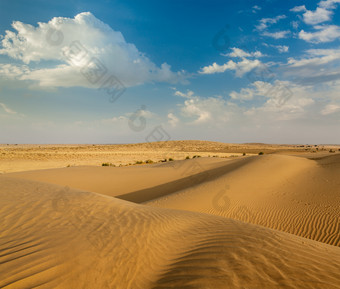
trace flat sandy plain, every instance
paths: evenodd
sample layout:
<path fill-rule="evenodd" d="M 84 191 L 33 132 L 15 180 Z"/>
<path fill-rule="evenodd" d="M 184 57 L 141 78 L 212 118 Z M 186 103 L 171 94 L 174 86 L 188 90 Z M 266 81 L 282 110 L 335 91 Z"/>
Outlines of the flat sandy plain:
<path fill-rule="evenodd" d="M 322 145 L 317 146 L 248 144 L 231 144 L 197 141 L 172 141 L 155 143 L 124 145 L 0 145 L 0 266 L 0 288 L 67 288 L 162 289 L 179 288 L 183 289 L 272 288 L 340 288 L 340 146 Z M 152 164 L 134 165 L 138 161 L 153 160 Z M 175 161 L 159 162 L 167 157 Z M 110 163 L 116 166 L 102 166 L 102 163 Z"/>

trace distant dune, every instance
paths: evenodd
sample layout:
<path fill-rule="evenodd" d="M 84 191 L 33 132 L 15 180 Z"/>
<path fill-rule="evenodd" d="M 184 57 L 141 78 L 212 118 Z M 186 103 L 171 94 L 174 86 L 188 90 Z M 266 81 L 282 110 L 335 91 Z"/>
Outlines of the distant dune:
<path fill-rule="evenodd" d="M 0 180 L 0 288 L 106 288 L 123 289 L 264 288 L 340 288 L 340 154 L 290 152 L 285 151 L 280 153 L 229 158 L 199 158 L 137 166 L 117 167 L 83 166 L 2 174 Z"/>

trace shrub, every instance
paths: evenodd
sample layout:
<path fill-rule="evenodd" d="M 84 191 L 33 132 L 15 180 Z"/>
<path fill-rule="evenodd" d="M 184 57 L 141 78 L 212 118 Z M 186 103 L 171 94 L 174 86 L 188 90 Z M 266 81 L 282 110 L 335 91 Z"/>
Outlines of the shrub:
<path fill-rule="evenodd" d="M 169 161 L 174 161 L 174 159 L 173 158 L 169 158 Z"/>
<path fill-rule="evenodd" d="M 163 160 L 160 161 L 162 162 L 167 162 L 167 159 L 163 159 Z"/>
<path fill-rule="evenodd" d="M 136 164 L 143 164 L 143 161 L 136 161 L 135 165 Z"/>
<path fill-rule="evenodd" d="M 243 156 L 246 156 L 246 153 L 243 153 Z"/>
<path fill-rule="evenodd" d="M 193 158 L 198 158 L 202 156 L 199 155 L 194 155 Z"/>
<path fill-rule="evenodd" d="M 111 166 L 115 167 L 115 165 L 111 163 L 102 163 L 102 166 Z"/>
<path fill-rule="evenodd" d="M 153 161 L 149 159 L 144 162 L 147 164 L 152 164 L 153 162 Z"/>
<path fill-rule="evenodd" d="M 264 155 L 264 153 L 263 152 L 259 152 L 258 156 L 259 155 Z"/>
<path fill-rule="evenodd" d="M 190 159 L 190 156 L 187 156 L 186 159 Z M 339 150 L 340 150 L 340 149 L 339 148 Z"/>

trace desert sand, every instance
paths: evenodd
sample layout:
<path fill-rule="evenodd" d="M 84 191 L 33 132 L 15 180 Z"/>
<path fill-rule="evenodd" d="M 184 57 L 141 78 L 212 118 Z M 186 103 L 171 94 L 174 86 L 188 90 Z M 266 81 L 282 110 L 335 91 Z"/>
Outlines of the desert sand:
<path fill-rule="evenodd" d="M 340 155 L 336 146 L 315 146 L 246 144 L 242 145 L 192 141 L 118 146 L 52 146 L 1 146 L 7 149 L 1 163 L 0 190 L 0 288 L 115 288 L 119 289 L 212 288 L 340 288 Z M 102 162 L 126 164 L 138 160 L 151 159 L 156 163 L 118 167 L 101 167 Z M 66 167 L 64 163 L 78 157 L 78 165 Z M 176 161 L 158 162 L 161 158 L 171 158 Z M 203 157 L 186 159 L 186 155 L 200 155 Z M 48 157 L 53 147 L 56 152 Z M 329 148 L 338 152 L 330 153 Z M 257 155 L 262 150 L 265 155 Z"/>

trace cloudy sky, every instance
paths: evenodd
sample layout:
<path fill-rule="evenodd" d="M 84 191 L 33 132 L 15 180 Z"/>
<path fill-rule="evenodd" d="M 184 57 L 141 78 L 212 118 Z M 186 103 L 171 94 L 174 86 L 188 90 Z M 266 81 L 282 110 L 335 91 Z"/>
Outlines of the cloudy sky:
<path fill-rule="evenodd" d="M 0 143 L 127 143 L 163 140 L 194 139 L 231 142 L 304 143 L 340 143 L 340 0 L 307 1 L 251 0 L 230 1 L 152 0 L 141 1 L 125 0 L 72 1 L 14 0 L 0 0 Z"/>

